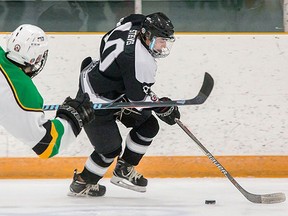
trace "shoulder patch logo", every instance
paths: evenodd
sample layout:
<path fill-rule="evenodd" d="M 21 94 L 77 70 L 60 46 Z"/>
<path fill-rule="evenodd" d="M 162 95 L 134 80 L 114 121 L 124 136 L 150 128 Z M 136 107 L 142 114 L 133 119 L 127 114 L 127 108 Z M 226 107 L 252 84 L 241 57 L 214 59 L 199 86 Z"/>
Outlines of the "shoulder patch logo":
<path fill-rule="evenodd" d="M 22 47 L 18 44 L 17 43 L 14 47 L 14 51 L 19 52 L 21 48 Z"/>

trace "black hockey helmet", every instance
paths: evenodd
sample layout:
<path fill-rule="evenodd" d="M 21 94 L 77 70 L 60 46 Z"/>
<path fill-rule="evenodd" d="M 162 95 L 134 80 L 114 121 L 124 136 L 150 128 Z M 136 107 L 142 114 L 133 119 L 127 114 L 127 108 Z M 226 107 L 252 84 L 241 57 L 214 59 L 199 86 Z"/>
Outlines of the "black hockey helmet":
<path fill-rule="evenodd" d="M 170 48 L 168 48 L 168 53 L 167 50 L 158 51 L 153 48 L 154 44 L 153 39 L 154 41 L 156 37 L 160 37 L 167 40 L 167 41 L 171 42 L 171 44 L 175 41 L 174 32 L 174 27 L 171 21 L 164 13 L 158 12 L 156 13 L 150 14 L 146 16 L 146 18 L 143 22 L 142 27 L 140 33 L 141 37 L 144 42 L 148 39 L 148 40 L 152 41 L 152 47 L 150 44 L 149 49 L 149 50 L 153 57 L 166 57 L 170 52 Z"/>
<path fill-rule="evenodd" d="M 164 14 L 160 12 L 158 12 L 146 16 L 146 18 L 143 23 L 141 31 L 141 33 L 145 35 L 145 36 L 149 36 L 147 34 L 148 32 L 151 39 L 153 36 L 167 38 L 174 38 L 174 27 L 170 19 Z"/>

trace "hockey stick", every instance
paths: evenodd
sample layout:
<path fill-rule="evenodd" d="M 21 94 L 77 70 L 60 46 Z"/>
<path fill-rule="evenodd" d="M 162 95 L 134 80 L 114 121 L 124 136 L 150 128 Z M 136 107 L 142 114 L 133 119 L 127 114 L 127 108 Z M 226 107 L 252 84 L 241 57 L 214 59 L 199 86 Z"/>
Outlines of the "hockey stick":
<path fill-rule="evenodd" d="M 212 77 L 209 73 L 206 72 L 205 74 L 203 83 L 201 88 L 197 96 L 191 99 L 174 100 L 168 101 L 146 102 L 141 101 L 131 102 L 122 102 L 100 103 L 94 103 L 94 104 L 93 108 L 97 110 L 100 109 L 110 109 L 131 108 L 150 108 L 157 107 L 176 106 L 195 105 L 199 105 L 204 103 L 210 94 L 212 90 L 214 85 L 214 81 Z M 44 105 L 43 108 L 44 111 L 54 110 L 58 109 L 60 105 Z"/>
<path fill-rule="evenodd" d="M 215 158 L 201 143 L 192 133 L 179 119 L 175 119 L 175 121 L 183 130 L 200 148 L 204 153 L 216 166 L 232 183 L 248 200 L 254 203 L 259 203 L 268 204 L 284 202 L 286 199 L 286 197 L 284 193 L 276 193 L 259 195 L 250 193 L 241 187 L 238 183 L 229 173 Z"/>

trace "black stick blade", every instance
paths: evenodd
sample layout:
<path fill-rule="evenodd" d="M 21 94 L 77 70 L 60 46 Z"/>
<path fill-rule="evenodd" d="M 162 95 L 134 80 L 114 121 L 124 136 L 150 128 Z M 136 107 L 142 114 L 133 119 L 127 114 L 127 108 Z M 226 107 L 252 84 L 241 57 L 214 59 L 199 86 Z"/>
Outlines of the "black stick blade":
<path fill-rule="evenodd" d="M 205 72 L 204 80 L 201 88 L 197 96 L 191 100 L 187 100 L 186 104 L 192 104 L 194 105 L 203 104 L 209 96 L 213 89 L 214 85 L 214 81 L 211 75 L 207 72 Z"/>
<path fill-rule="evenodd" d="M 214 81 L 211 75 L 207 72 L 205 72 L 204 80 L 204 84 L 202 86 L 200 90 L 200 92 L 206 96 L 207 97 L 209 96 L 214 86 Z"/>

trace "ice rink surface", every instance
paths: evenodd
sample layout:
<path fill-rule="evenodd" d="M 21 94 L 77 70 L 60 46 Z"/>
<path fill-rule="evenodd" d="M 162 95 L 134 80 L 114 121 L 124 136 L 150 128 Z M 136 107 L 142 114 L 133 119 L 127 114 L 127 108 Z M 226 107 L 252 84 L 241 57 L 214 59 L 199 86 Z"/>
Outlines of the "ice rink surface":
<path fill-rule="evenodd" d="M 166 179 L 151 178 L 146 193 L 139 193 L 118 187 L 111 184 L 108 179 L 101 180 L 101 183 L 107 187 L 106 197 L 96 198 L 79 198 L 67 196 L 68 189 L 71 179 L 35 180 L 0 180 L 0 189 L 1 193 L 0 202 L 0 216 L 23 215 L 36 216 L 125 216 L 221 216 L 288 216 L 288 201 L 277 204 L 254 204 L 249 201 L 225 178 L 198 178 Z M 259 194 L 279 192 L 282 192 L 288 195 L 288 179 L 236 178 L 237 182 L 245 189 L 251 193 Z M 209 205 L 205 204 L 205 200 L 216 200 L 216 205 Z"/>

